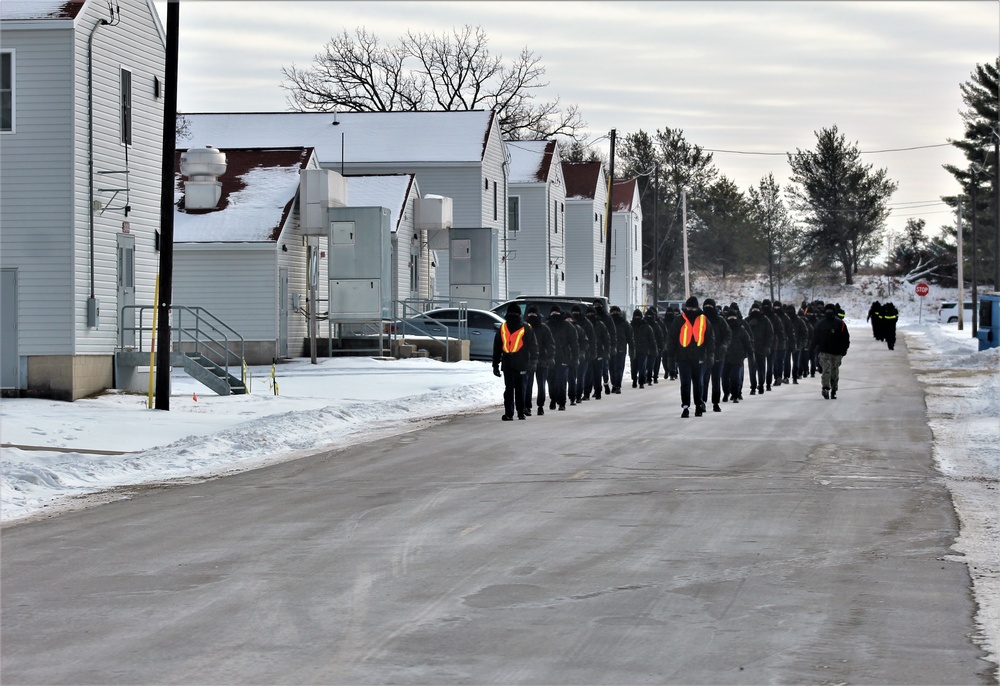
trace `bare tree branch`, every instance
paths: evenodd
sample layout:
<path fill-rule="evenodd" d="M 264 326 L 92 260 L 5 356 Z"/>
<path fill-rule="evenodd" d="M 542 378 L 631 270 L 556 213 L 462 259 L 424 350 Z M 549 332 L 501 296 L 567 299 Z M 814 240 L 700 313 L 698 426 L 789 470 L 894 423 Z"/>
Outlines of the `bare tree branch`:
<path fill-rule="evenodd" d="M 536 102 L 535 94 L 548 87 L 540 59 L 525 47 L 514 60 L 490 53 L 486 34 L 482 27 L 467 26 L 443 35 L 409 32 L 393 45 L 382 45 L 377 37 L 359 28 L 332 38 L 308 69 L 282 68 L 289 107 L 302 111 L 447 111 L 483 109 L 496 111 L 503 137 L 514 139 L 538 139 L 559 136 L 577 139 L 586 125 L 575 105 L 563 106 L 559 98 Z"/>

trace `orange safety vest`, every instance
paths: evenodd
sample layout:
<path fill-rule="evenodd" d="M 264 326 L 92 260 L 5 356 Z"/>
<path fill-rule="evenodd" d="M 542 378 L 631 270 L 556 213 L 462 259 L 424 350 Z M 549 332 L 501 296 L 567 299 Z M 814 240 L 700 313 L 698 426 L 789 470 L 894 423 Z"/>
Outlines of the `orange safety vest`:
<path fill-rule="evenodd" d="M 684 322 L 681 328 L 679 342 L 682 347 L 688 347 L 693 339 L 698 347 L 703 346 L 707 327 L 707 317 L 703 314 L 698 316 L 693 324 L 688 320 L 686 314 L 682 313 L 682 317 Z"/>
<path fill-rule="evenodd" d="M 508 331 L 507 322 L 503 322 L 500 330 L 502 343 L 504 353 L 517 353 L 523 346 L 523 341 L 526 327 L 524 326 L 512 334 Z"/>

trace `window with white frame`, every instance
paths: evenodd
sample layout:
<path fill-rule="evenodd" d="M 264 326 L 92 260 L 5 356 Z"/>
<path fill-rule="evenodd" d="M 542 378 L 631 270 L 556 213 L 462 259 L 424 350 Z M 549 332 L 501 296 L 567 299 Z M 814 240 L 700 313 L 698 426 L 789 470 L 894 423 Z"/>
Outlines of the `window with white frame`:
<path fill-rule="evenodd" d="M 14 132 L 14 51 L 1 51 L 0 56 L 0 132 Z"/>
<path fill-rule="evenodd" d="M 510 231 L 518 231 L 520 228 L 520 196 L 508 196 L 508 226 Z"/>
<path fill-rule="evenodd" d="M 123 68 L 120 71 L 120 124 L 121 142 L 126 145 L 132 145 L 132 73 Z"/>

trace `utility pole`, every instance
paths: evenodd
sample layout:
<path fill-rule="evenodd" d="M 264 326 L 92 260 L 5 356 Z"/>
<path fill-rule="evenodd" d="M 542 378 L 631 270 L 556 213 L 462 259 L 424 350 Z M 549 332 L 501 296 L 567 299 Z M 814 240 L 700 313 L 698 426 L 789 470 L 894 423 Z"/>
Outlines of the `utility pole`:
<path fill-rule="evenodd" d="M 172 303 L 172 286 L 174 223 L 174 187 L 177 107 L 177 86 L 179 34 L 179 0 L 169 0 L 167 7 L 167 27 L 164 77 L 165 81 L 161 169 L 160 220 L 159 298 L 156 304 L 159 326 L 156 340 L 155 409 L 170 410 L 170 345 L 171 337 L 170 314 Z"/>
<path fill-rule="evenodd" d="M 959 199 L 957 209 L 957 270 L 958 302 L 958 330 L 964 330 L 964 300 L 963 237 L 962 220 L 963 204 L 961 199 Z"/>
<path fill-rule="evenodd" d="M 612 229 L 613 193 L 614 183 L 614 174 L 616 129 L 610 130 L 610 170 L 608 186 L 607 209 L 606 213 L 605 248 L 604 273 L 605 273 L 604 288 L 604 296 L 610 300 L 612 242 L 613 238 Z"/>
<path fill-rule="evenodd" d="M 658 307 L 659 295 L 658 296 L 659 263 L 658 256 L 659 252 L 658 231 L 658 196 L 659 174 L 659 163 L 657 160 L 654 167 L 653 209 L 653 301 L 654 307 Z"/>
<path fill-rule="evenodd" d="M 997 123 L 993 129 L 994 155 L 994 224 L 995 232 L 994 255 L 994 291 L 1000 293 L 1000 123 Z M 1000 102 L 998 102 L 998 117 L 1000 117 Z M 1000 98 L 1000 89 L 998 89 L 998 98 Z"/>
<path fill-rule="evenodd" d="M 972 182 L 971 195 L 972 216 L 971 221 L 971 238 L 972 242 L 971 265 L 972 315 L 972 337 L 976 339 L 978 330 L 978 284 L 977 263 L 978 259 L 977 238 L 977 201 L 978 169 L 975 162 L 971 166 L 971 178 Z M 960 303 L 960 307 L 964 308 L 964 304 Z"/>
<path fill-rule="evenodd" d="M 686 191 L 681 190 L 682 210 L 682 236 L 683 258 L 684 283 L 685 293 L 685 300 L 691 296 L 690 285 L 687 231 Z"/>

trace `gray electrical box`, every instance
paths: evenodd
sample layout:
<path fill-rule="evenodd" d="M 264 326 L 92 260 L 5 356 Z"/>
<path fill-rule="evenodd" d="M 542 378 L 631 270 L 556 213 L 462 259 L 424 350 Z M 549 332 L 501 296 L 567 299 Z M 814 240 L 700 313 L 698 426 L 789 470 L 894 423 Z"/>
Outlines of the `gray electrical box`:
<path fill-rule="evenodd" d="M 491 228 L 470 228 L 460 229 L 452 228 L 450 232 L 449 251 L 449 294 L 453 302 L 457 300 L 466 300 L 472 308 L 490 309 L 494 296 L 499 290 L 498 230 Z"/>
<path fill-rule="evenodd" d="M 328 270 L 330 319 L 338 322 L 367 321 L 389 317 L 391 312 L 392 275 L 390 210 L 380 207 L 344 207 L 328 209 L 329 231 Z"/>

